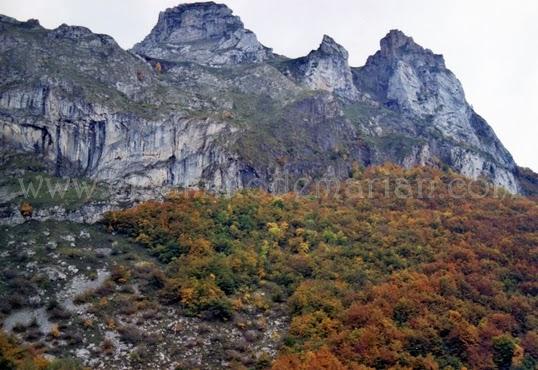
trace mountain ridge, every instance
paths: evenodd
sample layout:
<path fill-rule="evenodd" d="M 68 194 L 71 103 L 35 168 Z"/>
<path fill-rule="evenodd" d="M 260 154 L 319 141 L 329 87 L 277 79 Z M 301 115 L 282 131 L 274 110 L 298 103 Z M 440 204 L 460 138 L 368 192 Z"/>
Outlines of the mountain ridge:
<path fill-rule="evenodd" d="M 261 43 L 225 5 L 210 3 L 179 4 L 162 12 L 156 25 L 149 35 L 130 51 L 123 50 L 109 36 L 94 34 L 82 27 L 63 25 L 54 30 L 45 30 L 37 21 L 21 22 L 3 16 L 0 20 L 2 41 L 2 75 L 0 95 L 1 141 L 6 147 L 34 153 L 56 164 L 56 175 L 85 176 L 105 181 L 121 180 L 135 186 L 163 186 L 204 187 L 211 190 L 228 192 L 251 186 L 274 190 L 279 178 L 346 178 L 355 164 L 366 165 L 393 162 L 407 167 L 415 165 L 447 166 L 471 178 L 483 177 L 513 193 L 523 193 L 517 165 L 487 123 L 467 103 L 460 83 L 445 66 L 443 58 L 420 46 L 400 31 L 392 30 L 380 43 L 380 50 L 361 67 L 350 67 L 347 60 L 347 50 L 325 35 L 318 49 L 301 58 L 292 59 L 275 54 Z M 44 48 L 43 41 L 51 42 L 54 47 Z"/>

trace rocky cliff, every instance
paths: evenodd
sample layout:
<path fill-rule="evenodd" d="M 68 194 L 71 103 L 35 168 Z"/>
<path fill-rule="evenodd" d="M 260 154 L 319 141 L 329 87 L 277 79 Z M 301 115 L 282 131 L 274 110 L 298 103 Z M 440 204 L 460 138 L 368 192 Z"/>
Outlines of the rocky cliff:
<path fill-rule="evenodd" d="M 381 49 L 367 60 L 366 66 L 354 69 L 355 82 L 359 89 L 372 96 L 377 101 L 414 122 L 424 122 L 427 126 L 427 134 L 422 136 L 429 142 L 421 150 L 429 150 L 436 132 L 442 140 L 433 140 L 436 145 L 453 142 L 448 150 L 436 151 L 439 157 L 464 175 L 474 178 L 481 176 L 492 178 L 494 182 L 514 192 L 518 191 L 518 184 L 514 177 L 516 167 L 511 155 L 503 146 L 487 123 L 478 115 L 466 101 L 462 86 L 452 72 L 446 68 L 443 57 L 421 47 L 400 31 L 392 30 L 381 42 Z"/>
<path fill-rule="evenodd" d="M 340 97 L 348 99 L 351 101 L 355 100 L 359 95 L 355 86 L 354 86 L 352 73 L 348 63 L 348 53 L 346 49 L 333 40 L 330 36 L 324 35 L 322 42 L 317 50 L 314 50 L 305 57 L 289 61 L 284 73 L 297 81 L 305 87 L 314 90 L 322 90 L 331 92 Z"/>
<path fill-rule="evenodd" d="M 32 153 L 53 164 L 55 174 L 86 177 L 150 187 L 163 186 L 203 187 L 217 191 L 230 192 L 244 187 L 259 186 L 277 191 L 289 189 L 289 182 L 300 178 L 348 177 L 353 167 L 390 161 L 405 166 L 422 165 L 447 166 L 471 178 L 484 177 L 514 193 L 523 191 L 513 159 L 489 126 L 467 103 L 460 83 L 445 66 L 443 57 L 423 48 L 399 31 L 391 31 L 381 42 L 381 48 L 360 68 L 349 67 L 347 50 L 326 35 L 318 49 L 302 58 L 292 59 L 277 55 L 263 45 L 226 6 L 210 2 L 182 5 L 163 11 L 150 34 L 130 51 L 122 50 L 110 36 L 94 34 L 87 28 L 63 25 L 53 30 L 43 29 L 36 20 L 21 22 L 5 16 L 0 16 L 0 138 L 2 148 Z"/>
<path fill-rule="evenodd" d="M 197 3 L 180 5 L 162 12 L 156 25 L 147 37 L 132 49 L 135 53 L 148 57 L 174 61 L 189 61 L 213 66 L 247 63 L 263 62 L 272 56 L 271 50 L 265 47 L 259 43 L 255 34 L 249 30 L 245 29 L 239 17 L 232 15 L 232 11 L 224 5 L 212 3 Z"/>

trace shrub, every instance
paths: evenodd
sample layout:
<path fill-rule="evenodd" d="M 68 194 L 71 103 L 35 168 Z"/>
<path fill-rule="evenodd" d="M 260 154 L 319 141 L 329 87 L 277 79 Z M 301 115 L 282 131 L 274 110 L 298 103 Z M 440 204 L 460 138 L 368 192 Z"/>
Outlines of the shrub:
<path fill-rule="evenodd" d="M 110 339 L 106 338 L 105 338 L 101 344 L 101 350 L 104 354 L 109 355 L 113 353 L 115 347 L 113 342 Z"/>
<path fill-rule="evenodd" d="M 63 320 L 68 319 L 71 317 L 71 313 L 60 306 L 59 305 L 55 307 L 54 307 L 49 310 L 49 317 L 53 320 Z"/>
<path fill-rule="evenodd" d="M 19 210 L 21 214 L 25 219 L 33 217 L 32 216 L 33 212 L 33 208 L 31 204 L 28 202 L 24 201 L 20 203 Z"/>
<path fill-rule="evenodd" d="M 118 330 L 121 339 L 125 342 L 130 343 L 135 345 L 143 341 L 144 339 L 144 332 L 137 328 L 137 327 L 131 325 L 127 325 L 125 326 L 119 327 Z"/>
<path fill-rule="evenodd" d="M 124 284 L 129 280 L 130 276 L 130 272 L 125 266 L 121 265 L 114 265 L 112 268 L 111 275 L 111 279 L 118 284 Z"/>
<path fill-rule="evenodd" d="M 76 359 L 73 359 L 70 358 L 66 359 L 56 359 L 51 362 L 47 367 L 46 370 L 81 370 L 84 368 L 80 362 Z"/>
<path fill-rule="evenodd" d="M 538 321 L 534 312 L 536 236 L 538 209 L 535 201 L 521 197 L 483 198 L 451 197 L 445 185 L 456 179 L 467 181 L 450 173 L 419 167 L 407 170 L 393 164 L 361 170 L 360 178 L 343 184 L 335 191 L 299 197 L 292 195 L 275 196 L 259 191 L 242 191 L 225 198 L 198 191 L 175 194 L 160 202 L 146 202 L 132 209 L 110 213 L 105 222 L 113 229 L 136 237 L 165 263 L 167 275 L 156 277 L 158 296 L 168 304 L 181 304 L 187 314 L 222 319 L 229 317 L 231 311 L 249 310 L 254 306 L 264 309 L 267 302 L 252 299 L 256 293 L 264 292 L 275 300 L 287 302 L 292 316 L 290 332 L 281 356 L 289 368 L 315 368 L 315 361 L 337 369 L 343 362 L 351 368 L 363 365 L 372 368 L 458 368 L 531 367 L 538 350 L 536 328 Z M 392 182 L 403 177 L 415 185 L 417 180 L 430 179 L 436 186 L 427 197 L 400 199 L 386 192 L 382 177 Z M 370 195 L 355 197 L 357 184 Z M 502 337 L 504 332 L 518 337 Z M 155 274 L 147 272 L 148 280 Z"/>
<path fill-rule="evenodd" d="M 222 320 L 226 321 L 231 319 L 233 316 L 233 311 L 231 303 L 226 299 L 220 299 L 218 300 L 214 300 L 207 303 L 205 305 L 202 309 L 203 309 L 203 317 L 209 320 Z"/>

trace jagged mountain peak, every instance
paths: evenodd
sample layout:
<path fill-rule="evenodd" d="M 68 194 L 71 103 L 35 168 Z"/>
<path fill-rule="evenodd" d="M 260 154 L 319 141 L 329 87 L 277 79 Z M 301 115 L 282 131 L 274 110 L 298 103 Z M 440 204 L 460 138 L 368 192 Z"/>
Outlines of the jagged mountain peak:
<path fill-rule="evenodd" d="M 110 35 L 93 33 L 89 28 L 78 26 L 68 25 L 64 23 L 49 32 L 48 37 L 59 39 L 65 39 L 84 44 L 86 47 L 103 52 L 102 47 L 112 47 L 115 52 L 124 52 Z"/>
<path fill-rule="evenodd" d="M 327 35 L 323 35 L 322 41 L 317 51 L 324 54 L 332 56 L 340 57 L 343 59 L 347 60 L 349 55 L 346 49 L 341 45 L 337 43 L 334 39 Z"/>
<path fill-rule="evenodd" d="M 350 68 L 348 64 L 348 54 L 347 50 L 328 35 L 324 35 L 320 45 L 317 50 L 312 50 L 307 56 L 287 61 L 284 73 L 294 79 L 302 85 L 314 90 L 321 90 L 331 92 L 340 97 L 347 99 L 354 99 L 359 95 L 353 83 L 353 79 Z"/>
<path fill-rule="evenodd" d="M 443 55 L 433 53 L 430 49 L 425 48 L 415 42 L 413 38 L 398 29 L 392 29 L 380 41 L 380 49 L 374 54 L 369 56 L 364 66 L 354 69 L 355 82 L 358 88 L 369 93 L 382 100 L 387 100 L 390 88 L 391 78 L 395 71 L 401 71 L 403 75 L 413 79 L 422 79 L 428 76 L 432 77 L 440 73 L 446 74 L 456 88 L 454 92 L 461 104 L 465 101 L 463 90 L 455 77 L 446 67 Z M 416 81 L 410 84 L 416 88 L 422 85 L 422 92 L 426 91 L 432 85 L 425 81 L 420 82 Z"/>
<path fill-rule="evenodd" d="M 380 41 L 380 50 L 374 55 L 368 59 L 367 64 L 372 62 L 372 59 L 377 59 L 381 58 L 388 59 L 395 63 L 400 60 L 411 61 L 413 60 L 419 64 L 435 66 L 445 68 L 445 64 L 443 56 L 432 52 L 431 50 L 423 47 L 414 41 L 412 37 L 408 36 L 403 32 L 394 28 L 384 37 Z"/>
<path fill-rule="evenodd" d="M 16 26 L 25 28 L 30 29 L 43 29 L 43 28 L 37 19 L 29 19 L 26 21 L 20 21 L 14 18 L 4 15 L 0 14 L 0 31 L 1 31 L 7 26 Z"/>
<path fill-rule="evenodd" d="M 393 29 L 388 32 L 386 36 L 382 38 L 380 42 L 381 50 L 395 50 L 399 49 L 404 46 L 409 45 L 416 47 L 421 47 L 415 43 L 412 37 L 408 36 L 403 32 L 397 29 Z"/>
<path fill-rule="evenodd" d="M 183 4 L 166 10 L 160 13 L 157 23 L 148 36 L 141 42 L 134 46 L 133 51 L 145 57 L 165 60 L 173 62 L 193 62 L 201 64 L 218 66 L 222 65 L 260 62 L 270 58 L 272 54 L 271 50 L 263 46 L 252 31 L 246 29 L 238 16 L 233 15 L 233 11 L 225 5 L 212 2 Z"/>
<path fill-rule="evenodd" d="M 175 7 L 169 8 L 159 14 L 158 22 L 155 26 L 159 32 L 154 36 L 162 39 L 166 38 L 170 41 L 183 42 L 195 41 L 199 39 L 207 38 L 209 39 L 222 36 L 222 34 L 236 31 L 244 28 L 243 24 L 238 16 L 233 16 L 233 11 L 223 4 L 217 4 L 213 2 L 202 2 L 204 3 L 181 4 Z"/>
<path fill-rule="evenodd" d="M 89 35 L 93 34 L 91 30 L 85 27 L 79 26 L 71 26 L 64 23 L 63 23 L 54 30 L 54 32 L 61 33 L 75 37 L 80 37 Z"/>
<path fill-rule="evenodd" d="M 400 30 L 391 30 L 380 42 L 380 50 L 370 57 L 364 66 L 353 70 L 354 80 L 358 90 L 368 94 L 396 113 L 415 121 L 426 122 L 428 132 L 434 131 L 439 133 L 444 137 L 463 146 L 476 148 L 480 153 L 486 153 L 490 158 L 494 158 L 497 163 L 494 167 L 479 154 L 453 147 L 448 160 L 459 171 L 467 176 L 475 178 L 485 174 L 512 191 L 517 193 L 518 187 L 513 175 L 515 164 L 511 156 L 481 117 L 477 115 L 467 101 L 461 83 L 445 65 L 443 56 L 421 46 Z M 429 132 L 426 137 L 431 137 Z"/>
<path fill-rule="evenodd" d="M 68 38 L 73 40 L 77 40 L 89 37 L 96 36 L 91 30 L 85 27 L 79 26 L 74 26 L 68 25 L 64 23 L 52 31 L 51 35 L 54 35 L 55 37 Z"/>

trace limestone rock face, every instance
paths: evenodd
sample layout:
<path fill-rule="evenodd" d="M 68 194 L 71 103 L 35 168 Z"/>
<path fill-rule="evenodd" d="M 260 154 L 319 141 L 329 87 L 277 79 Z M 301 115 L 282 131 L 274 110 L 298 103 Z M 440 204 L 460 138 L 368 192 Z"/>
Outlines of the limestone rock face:
<path fill-rule="evenodd" d="M 242 187 L 238 167 L 232 156 L 226 154 L 225 148 L 214 143 L 218 137 L 229 134 L 235 130 L 229 123 L 209 118 L 194 118 L 185 113 L 187 99 L 167 83 L 158 82 L 156 73 L 148 63 L 121 49 L 110 36 L 94 34 L 86 28 L 63 25 L 50 31 L 37 26 L 28 27 L 28 23 L 11 20 L 2 24 L 7 28 L 0 37 L 10 40 L 12 47 L 3 51 L 1 68 L 3 81 L 0 96 L 0 139 L 3 147 L 33 153 L 54 164 L 55 173 L 60 176 L 83 176 L 103 180 L 123 179 L 126 183 L 138 186 L 197 186 L 204 177 L 208 187 L 225 191 L 233 191 Z M 174 96 L 166 103 L 166 97 L 158 94 Z M 176 109 L 177 105 L 183 103 L 182 109 Z M 191 104 L 196 104 L 193 99 L 188 99 Z M 163 107 L 167 103 L 171 109 Z"/>
<path fill-rule="evenodd" d="M 260 44 L 255 34 L 245 28 L 239 17 L 233 15 L 231 10 L 223 4 L 208 3 L 184 4 L 168 9 L 160 14 L 156 25 L 148 36 L 141 42 L 134 46 L 133 51 L 141 55 L 152 58 L 178 62 L 185 61 L 217 66 L 224 65 L 261 62 L 272 57 L 271 50 Z"/>
<path fill-rule="evenodd" d="M 455 145 L 450 151 L 448 162 L 465 175 L 474 178 L 482 176 L 493 178 L 494 182 L 516 193 L 519 186 L 513 174 L 516 166 L 510 154 L 502 145 L 486 122 L 478 116 L 467 102 L 461 84 L 451 71 L 446 68 L 443 57 L 421 47 L 400 31 L 392 30 L 380 41 L 381 49 L 368 59 L 366 65 L 354 70 L 355 83 L 358 89 L 370 94 L 388 108 L 416 122 L 422 122 L 429 127 L 429 136 L 434 129 L 447 140 L 453 141 Z M 462 147 L 473 148 L 476 150 L 466 150 Z M 493 163 L 490 158 L 496 158 Z"/>
<path fill-rule="evenodd" d="M 36 20 L 22 22 L 0 15 L 0 144 L 2 151 L 31 153 L 49 163 L 57 176 L 78 176 L 151 189 L 175 187 L 201 187 L 215 191 L 230 192 L 247 187 L 259 186 L 272 191 L 290 191 L 300 182 L 329 178 L 346 179 L 356 164 L 368 166 L 389 161 L 403 166 L 426 165 L 450 168 L 472 178 L 482 177 L 517 194 L 533 184 L 533 177 L 518 168 L 489 125 L 467 103 L 461 84 L 446 67 L 442 57 L 420 46 L 400 31 L 391 31 L 381 42 L 380 49 L 360 68 L 349 67 L 347 51 L 328 36 L 324 36 L 320 46 L 303 58 L 291 59 L 276 55 L 259 43 L 257 39 L 227 7 L 210 2 L 181 5 L 163 12 L 151 33 L 131 51 L 122 50 L 111 37 L 94 33 L 85 27 L 63 25 L 53 30 L 43 29 Z"/>
<path fill-rule="evenodd" d="M 348 62 L 348 53 L 346 49 L 334 41 L 331 37 L 324 35 L 322 42 L 317 50 L 314 50 L 305 57 L 290 61 L 288 64 L 288 69 L 284 72 L 293 77 L 306 87 L 315 90 L 323 90 L 332 92 L 341 97 L 351 100 L 356 99 L 359 95 L 353 83 L 353 77 Z"/>
<path fill-rule="evenodd" d="M 358 70 L 356 74 L 358 86 L 367 91 L 371 91 L 375 97 L 392 106 L 402 113 L 424 118 L 433 117 L 433 124 L 437 127 L 446 135 L 456 140 L 466 141 L 478 146 L 479 141 L 470 124 L 471 109 L 466 102 L 463 90 L 460 83 L 456 78 L 446 67 L 442 56 L 433 54 L 430 50 L 424 49 L 400 31 L 391 31 L 381 42 L 381 49 L 373 56 L 369 58 L 365 66 Z"/>

